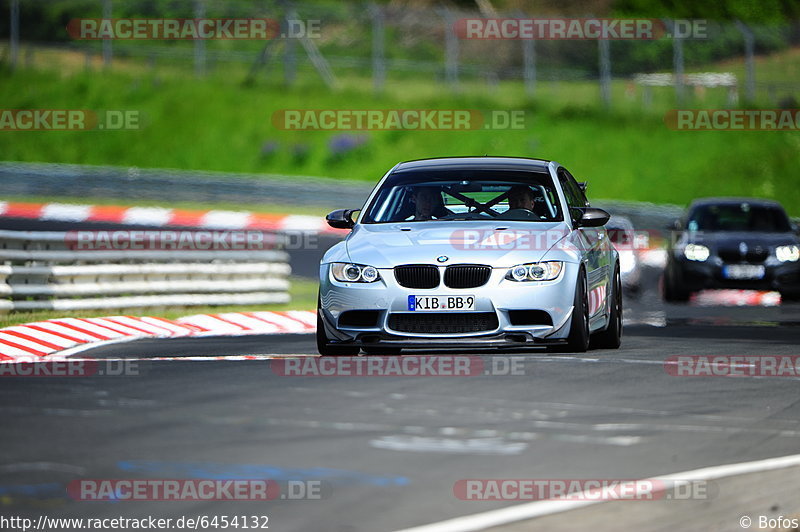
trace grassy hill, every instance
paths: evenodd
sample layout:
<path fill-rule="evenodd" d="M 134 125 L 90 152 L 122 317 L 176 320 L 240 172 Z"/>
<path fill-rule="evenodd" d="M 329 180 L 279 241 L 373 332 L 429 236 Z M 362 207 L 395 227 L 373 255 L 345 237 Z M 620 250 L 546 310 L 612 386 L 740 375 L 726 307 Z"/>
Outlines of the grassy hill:
<path fill-rule="evenodd" d="M 639 90 L 625 81 L 614 81 L 612 109 L 606 111 L 598 103 L 598 86 L 587 82 L 541 83 L 534 98 L 527 98 L 520 82 L 464 83 L 456 94 L 440 84 L 420 79 L 390 83 L 383 95 L 374 95 L 369 78 L 347 78 L 338 91 L 329 91 L 311 75 L 301 76 L 291 91 L 276 81 L 245 86 L 240 75 L 213 76 L 200 80 L 180 72 L 153 72 L 119 61 L 112 72 L 87 71 L 66 56 L 73 69 L 40 67 L 2 73 L 0 96 L 6 109 L 46 108 L 53 109 L 139 110 L 144 119 L 140 131 L 94 131 L 0 132 L 0 152 L 5 160 L 36 161 L 312 175 L 374 181 L 398 161 L 425 157 L 485 154 L 541 157 L 558 160 L 580 178 L 588 180 L 592 197 L 679 203 L 704 195 L 755 195 L 780 199 L 794 215 L 800 214 L 800 192 L 796 186 L 800 148 L 800 135 L 795 132 L 677 132 L 665 127 L 663 114 L 674 105 L 670 89 L 655 90 L 652 106 L 644 111 Z M 285 131 L 272 126 L 272 114 L 280 109 L 429 109 L 524 110 L 524 130 L 427 131 Z M 759 60 L 775 76 L 797 72 L 800 54 L 794 50 Z M 724 89 L 710 89 L 687 103 L 687 107 L 719 108 L 725 105 Z M 733 64 L 711 65 L 708 70 L 732 70 Z"/>

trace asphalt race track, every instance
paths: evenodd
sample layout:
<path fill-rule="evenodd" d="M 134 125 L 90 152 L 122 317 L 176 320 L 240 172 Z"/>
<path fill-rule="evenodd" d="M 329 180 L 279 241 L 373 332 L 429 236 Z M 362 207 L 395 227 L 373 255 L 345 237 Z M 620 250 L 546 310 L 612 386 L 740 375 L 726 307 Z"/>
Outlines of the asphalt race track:
<path fill-rule="evenodd" d="M 517 374 L 456 377 L 380 376 L 283 376 L 271 366 L 278 356 L 315 356 L 312 334 L 138 341 L 89 349 L 82 357 L 128 359 L 139 375 L 60 378 L 3 377 L 0 392 L 3 465 L 0 469 L 0 496 L 4 515 L 76 517 L 154 517 L 268 515 L 270 530 L 357 532 L 395 530 L 517 504 L 513 502 L 463 501 L 453 495 L 456 481 L 471 478 L 642 478 L 709 466 L 798 453 L 800 438 L 797 378 L 676 377 L 668 374 L 663 361 L 674 355 L 797 355 L 800 306 L 738 307 L 662 306 L 655 296 L 655 272 L 650 270 L 646 292 L 637 300 L 627 300 L 624 345 L 619 351 L 594 350 L 582 355 L 486 351 L 463 353 L 480 357 L 486 369 L 512 359 L 521 361 Z M 67 497 L 64 486 L 77 479 L 123 479 L 128 478 L 260 478 L 316 482 L 321 494 L 304 500 L 175 502 L 83 501 Z M 263 355 L 251 360 L 206 359 L 235 355 Z M 615 530 L 615 522 L 596 523 L 596 530 Z"/>

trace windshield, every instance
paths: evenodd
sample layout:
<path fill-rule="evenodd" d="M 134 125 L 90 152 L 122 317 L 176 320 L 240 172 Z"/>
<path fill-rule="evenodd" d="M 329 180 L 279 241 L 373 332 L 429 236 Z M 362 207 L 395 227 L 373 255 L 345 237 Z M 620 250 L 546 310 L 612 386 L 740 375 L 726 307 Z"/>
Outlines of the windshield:
<path fill-rule="evenodd" d="M 708 205 L 699 207 L 692 212 L 687 225 L 688 231 L 726 231 L 749 232 L 790 232 L 790 223 L 784 211 L 777 207 L 766 205 L 752 205 L 746 202 L 735 204 Z"/>
<path fill-rule="evenodd" d="M 389 177 L 367 209 L 361 223 L 378 223 L 453 220 L 505 220 L 539 222 L 561 221 L 562 217 L 557 195 L 551 178 L 548 173 L 500 170 L 433 170 L 398 173 Z"/>

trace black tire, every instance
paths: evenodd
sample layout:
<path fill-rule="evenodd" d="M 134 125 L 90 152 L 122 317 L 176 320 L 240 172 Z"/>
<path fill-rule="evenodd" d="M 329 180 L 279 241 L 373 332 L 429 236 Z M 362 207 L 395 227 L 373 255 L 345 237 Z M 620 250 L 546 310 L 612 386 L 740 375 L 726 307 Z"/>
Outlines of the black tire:
<path fill-rule="evenodd" d="M 663 297 L 664 301 L 672 303 L 685 303 L 690 299 L 691 293 L 690 291 L 686 290 L 677 283 L 673 274 L 671 273 L 672 269 L 668 266 L 665 271 L 663 278 Z"/>
<path fill-rule="evenodd" d="M 324 330 L 324 325 L 321 316 L 321 309 L 318 307 L 317 314 L 316 343 L 319 354 L 323 356 L 358 356 L 360 349 L 358 346 L 344 345 L 330 345 Z"/>
<path fill-rule="evenodd" d="M 373 346 L 367 347 L 365 346 L 361 348 L 367 355 L 376 356 L 393 356 L 401 354 L 401 348 L 395 347 Z"/>
<path fill-rule="evenodd" d="M 593 335 L 591 339 L 591 345 L 593 348 L 616 349 L 620 348 L 623 328 L 622 321 L 623 304 L 622 301 L 622 292 L 620 275 L 618 267 L 616 267 L 612 287 L 609 323 L 606 329 Z"/>
<path fill-rule="evenodd" d="M 582 353 L 587 351 L 589 347 L 590 336 L 589 331 L 589 314 L 588 293 L 585 275 L 583 268 L 581 267 L 576 285 L 574 300 L 574 306 L 571 319 L 570 331 L 566 344 L 554 346 L 553 350 L 557 352 L 567 352 Z"/>

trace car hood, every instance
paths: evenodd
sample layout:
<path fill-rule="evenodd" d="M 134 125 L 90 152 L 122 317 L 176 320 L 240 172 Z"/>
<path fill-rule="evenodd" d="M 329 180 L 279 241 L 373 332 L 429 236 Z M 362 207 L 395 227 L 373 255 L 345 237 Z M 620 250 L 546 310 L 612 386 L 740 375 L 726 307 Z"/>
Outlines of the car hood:
<path fill-rule="evenodd" d="M 431 221 L 425 222 L 357 225 L 346 241 L 347 253 L 351 261 L 381 268 L 390 268 L 402 264 L 436 264 L 439 257 L 448 257 L 442 264 L 456 264 L 461 263 L 486 264 L 495 267 L 510 267 L 520 263 L 541 261 L 546 254 L 570 233 L 569 227 L 563 222 L 462 222 Z"/>

